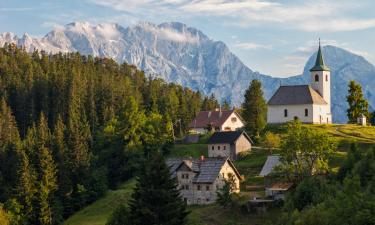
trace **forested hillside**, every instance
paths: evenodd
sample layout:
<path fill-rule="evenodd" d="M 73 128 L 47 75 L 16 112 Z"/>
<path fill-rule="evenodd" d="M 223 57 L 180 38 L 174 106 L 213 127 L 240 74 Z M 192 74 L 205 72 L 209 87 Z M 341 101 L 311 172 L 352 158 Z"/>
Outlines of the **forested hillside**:
<path fill-rule="evenodd" d="M 7 214 L 13 224 L 58 224 L 74 212 L 103 195 L 108 188 L 114 188 L 121 182 L 128 180 L 147 157 L 149 152 L 156 150 L 168 151 L 172 142 L 174 130 L 185 130 L 188 123 L 201 109 L 212 109 L 218 106 L 217 99 L 204 97 L 198 92 L 173 84 L 169 84 L 159 79 L 146 78 L 144 73 L 133 66 L 125 64 L 120 65 L 110 59 L 95 58 L 74 53 L 49 55 L 42 52 L 29 53 L 11 44 L 0 49 L 0 97 L 1 101 L 0 116 L 0 215 Z"/>

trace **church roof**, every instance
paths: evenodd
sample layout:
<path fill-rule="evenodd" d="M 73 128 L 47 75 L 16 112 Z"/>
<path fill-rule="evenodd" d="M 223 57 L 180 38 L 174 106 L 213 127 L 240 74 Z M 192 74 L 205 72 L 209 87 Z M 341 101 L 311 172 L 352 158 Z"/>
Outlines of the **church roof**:
<path fill-rule="evenodd" d="M 276 92 L 271 98 L 268 102 L 268 105 L 288 105 L 309 104 L 321 104 L 319 105 L 327 104 L 325 100 L 323 99 L 319 93 L 314 90 L 311 86 L 307 85 L 296 85 L 292 86 L 280 86 L 278 90 Z"/>
<path fill-rule="evenodd" d="M 313 66 L 310 70 L 310 72 L 315 71 L 330 71 L 330 69 L 325 65 L 323 55 L 320 44 L 320 39 L 319 41 L 319 47 L 316 60 L 314 67 Z"/>

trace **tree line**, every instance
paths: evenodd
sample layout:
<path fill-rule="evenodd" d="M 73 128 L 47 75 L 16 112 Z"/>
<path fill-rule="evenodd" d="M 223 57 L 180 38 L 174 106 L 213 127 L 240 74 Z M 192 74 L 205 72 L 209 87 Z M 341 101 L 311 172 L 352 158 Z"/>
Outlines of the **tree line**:
<path fill-rule="evenodd" d="M 147 157 L 157 150 L 167 154 L 173 143 L 173 136 L 180 134 L 176 130 L 186 130 L 188 124 L 200 110 L 218 108 L 218 102 L 213 96 L 207 97 L 179 85 L 167 83 L 160 79 L 146 77 L 144 73 L 131 65 L 117 63 L 110 59 L 85 56 L 76 53 L 58 54 L 54 55 L 36 51 L 30 54 L 14 45 L 5 45 L 0 51 L 0 215 L 6 215 L 11 224 L 61 224 L 64 219 L 84 206 L 94 201 L 104 194 L 108 188 L 112 188 L 134 176 Z"/>

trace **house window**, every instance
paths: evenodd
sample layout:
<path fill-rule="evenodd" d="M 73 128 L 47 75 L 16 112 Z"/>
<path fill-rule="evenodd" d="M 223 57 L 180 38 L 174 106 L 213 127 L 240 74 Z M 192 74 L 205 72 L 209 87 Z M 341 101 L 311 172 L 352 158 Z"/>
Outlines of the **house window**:
<path fill-rule="evenodd" d="M 189 190 L 189 185 L 185 185 L 185 190 Z"/>
<path fill-rule="evenodd" d="M 218 146 L 218 150 L 220 150 L 220 146 Z"/>
<path fill-rule="evenodd" d="M 328 75 L 326 75 L 326 81 L 328 81 Z"/>
<path fill-rule="evenodd" d="M 223 150 L 226 150 L 226 146 L 223 146 Z"/>
<path fill-rule="evenodd" d="M 308 117 L 308 109 L 305 109 L 305 117 Z"/>
<path fill-rule="evenodd" d="M 183 174 L 181 176 L 183 180 L 185 178 L 185 174 Z"/>
<path fill-rule="evenodd" d="M 225 178 L 225 174 L 223 173 L 222 172 L 222 177 Z"/>
<path fill-rule="evenodd" d="M 231 120 L 232 122 L 236 122 L 237 120 L 237 118 L 236 117 L 232 117 Z"/>
<path fill-rule="evenodd" d="M 284 117 L 288 117 L 288 110 L 286 109 L 284 109 Z"/>
<path fill-rule="evenodd" d="M 212 146 L 212 150 L 214 150 L 214 146 Z"/>
<path fill-rule="evenodd" d="M 208 198 L 205 200 L 208 202 L 211 200 Z"/>
<path fill-rule="evenodd" d="M 201 189 L 200 185 L 197 185 L 197 190 L 200 191 Z"/>
<path fill-rule="evenodd" d="M 184 198 L 184 203 L 187 204 L 188 203 L 188 199 L 186 198 Z"/>
<path fill-rule="evenodd" d="M 210 190 L 210 186 L 208 184 L 206 187 L 206 191 L 209 191 Z"/>
<path fill-rule="evenodd" d="M 315 77 L 315 82 L 319 82 L 319 75 L 316 74 Z"/>

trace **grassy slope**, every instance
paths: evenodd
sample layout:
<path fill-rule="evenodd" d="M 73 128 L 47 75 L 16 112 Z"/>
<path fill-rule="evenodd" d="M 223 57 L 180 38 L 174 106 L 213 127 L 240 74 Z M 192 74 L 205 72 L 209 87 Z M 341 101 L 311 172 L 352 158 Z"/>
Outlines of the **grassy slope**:
<path fill-rule="evenodd" d="M 216 205 L 211 205 L 207 206 L 198 206 L 190 207 L 191 213 L 189 216 L 189 225 L 212 225 L 229 224 L 235 222 L 241 224 L 261 224 L 265 217 L 276 218 L 279 213 L 277 210 L 270 211 L 262 216 L 249 214 L 243 214 L 236 210 L 223 209 Z M 66 225 L 103 225 L 115 207 L 122 202 L 126 202 L 130 196 L 131 190 L 134 185 L 134 181 L 125 184 L 119 190 L 111 191 L 103 198 L 75 214 L 64 223 Z M 375 145 L 375 127 L 364 127 L 353 125 L 305 125 L 311 128 L 328 132 L 339 144 L 339 150 L 331 162 L 331 166 L 336 170 L 347 153 L 345 152 L 349 147 L 351 142 L 356 142 L 361 145 L 366 146 Z M 234 162 L 241 174 L 245 176 L 245 185 L 262 184 L 262 179 L 256 176 L 260 171 L 268 155 L 267 151 L 258 149 L 254 149 L 251 154 L 243 160 Z M 198 157 L 202 155 L 207 156 L 207 146 L 202 142 L 198 144 L 176 145 L 171 152 L 171 156 L 178 157 L 189 157 L 187 156 Z M 276 133 L 280 133 L 284 130 L 278 126 L 273 126 L 268 129 Z"/>
<path fill-rule="evenodd" d="M 111 214 L 116 207 L 120 204 L 126 202 L 130 198 L 134 185 L 135 187 L 135 182 L 136 181 L 132 180 L 123 184 L 119 189 L 112 191 L 108 191 L 105 197 L 102 198 L 90 205 L 84 208 L 72 216 L 66 221 L 65 220 L 64 225 L 104 225 Z"/>

